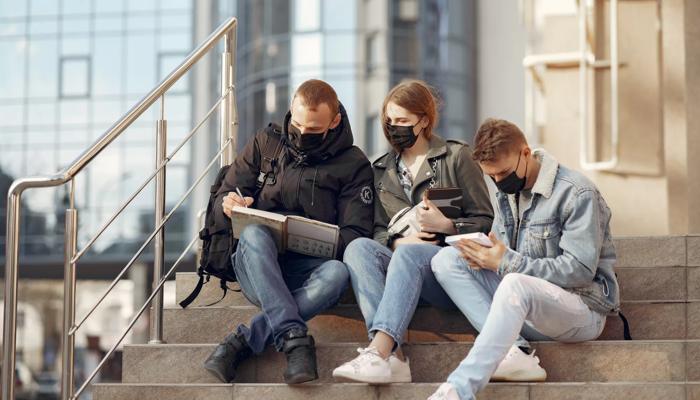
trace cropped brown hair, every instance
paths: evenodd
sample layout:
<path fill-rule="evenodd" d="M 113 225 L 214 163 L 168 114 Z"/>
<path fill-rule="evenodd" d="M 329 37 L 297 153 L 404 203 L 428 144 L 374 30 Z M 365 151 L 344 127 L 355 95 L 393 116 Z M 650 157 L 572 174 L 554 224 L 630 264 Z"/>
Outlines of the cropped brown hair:
<path fill-rule="evenodd" d="M 433 128 L 437 125 L 439 119 L 438 106 L 438 100 L 431 87 L 424 82 L 419 80 L 404 80 L 393 88 L 391 90 L 384 99 L 381 115 L 381 120 L 385 136 L 389 141 L 389 136 L 386 127 L 388 120 L 386 112 L 388 103 L 392 102 L 414 114 L 428 119 L 428 124 L 425 129 L 425 136 L 428 140 L 432 135 Z"/>
<path fill-rule="evenodd" d="M 473 157 L 476 162 L 491 162 L 513 151 L 518 152 L 527 142 L 525 136 L 521 130 L 514 124 L 503 119 L 487 118 L 481 125 L 477 131 L 474 140 Z"/>
<path fill-rule="evenodd" d="M 302 83 L 297 89 L 294 95 L 294 98 L 299 97 L 303 105 L 308 107 L 314 109 L 324 103 L 327 104 L 333 117 L 339 112 L 340 104 L 338 97 L 334 89 L 327 83 L 321 80 L 315 79 L 311 79 Z"/>

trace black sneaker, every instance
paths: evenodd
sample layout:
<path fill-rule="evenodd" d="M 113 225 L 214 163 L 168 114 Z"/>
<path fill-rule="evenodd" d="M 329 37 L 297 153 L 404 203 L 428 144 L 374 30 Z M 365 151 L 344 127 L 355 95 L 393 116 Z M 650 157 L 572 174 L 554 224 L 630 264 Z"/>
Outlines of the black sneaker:
<path fill-rule="evenodd" d="M 243 336 L 232 333 L 226 337 L 222 343 L 217 346 L 212 354 L 207 359 L 204 363 L 204 368 L 221 381 L 225 383 L 231 383 L 235 378 L 236 374 L 236 370 L 241 362 L 248 358 L 252 355 L 252 351 Z"/>
<path fill-rule="evenodd" d="M 287 332 L 284 336 L 284 343 L 283 350 L 287 359 L 287 368 L 284 374 L 285 383 L 290 384 L 298 384 L 318 379 L 316 354 L 315 349 L 315 343 L 313 337 L 303 332 L 294 330 Z"/>

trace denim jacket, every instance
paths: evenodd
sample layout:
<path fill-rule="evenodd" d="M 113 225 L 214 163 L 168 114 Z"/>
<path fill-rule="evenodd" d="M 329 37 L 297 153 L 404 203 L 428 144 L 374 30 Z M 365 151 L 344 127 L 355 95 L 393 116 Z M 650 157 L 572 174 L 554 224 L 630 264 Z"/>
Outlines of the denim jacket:
<path fill-rule="evenodd" d="M 511 272 L 520 273 L 541 278 L 579 295 L 589 308 L 599 313 L 613 315 L 620 311 L 619 287 L 614 271 L 616 255 L 609 227 L 611 212 L 595 185 L 582 174 L 560 165 L 553 157 L 542 150 L 535 150 L 534 155 L 541 163 L 541 168 L 536 182 L 532 189 L 532 200 L 529 207 L 524 211 L 516 239 L 515 233 L 516 223 L 511 207 L 512 197 L 500 192 L 496 193 L 497 211 L 492 230 L 508 247 L 498 268 L 499 275 L 503 276 Z"/>

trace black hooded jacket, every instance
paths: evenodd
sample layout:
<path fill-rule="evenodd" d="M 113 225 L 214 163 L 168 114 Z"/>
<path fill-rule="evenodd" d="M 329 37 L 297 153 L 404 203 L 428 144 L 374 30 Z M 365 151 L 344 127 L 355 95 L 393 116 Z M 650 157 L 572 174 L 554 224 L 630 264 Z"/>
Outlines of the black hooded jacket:
<path fill-rule="evenodd" d="M 354 145 L 352 133 L 345 109 L 340 105 L 341 123 L 334 129 L 330 130 L 319 148 L 309 153 L 298 152 L 288 140 L 288 125 L 292 113 L 287 113 L 283 127 L 279 129 L 261 129 L 247 144 L 228 171 L 217 195 L 216 204 L 217 221 L 231 222 L 223 213 L 222 202 L 227 193 L 235 192 L 238 187 L 243 195 L 255 197 L 253 208 L 288 215 L 298 215 L 340 226 L 340 241 L 336 258 L 341 259 L 346 245 L 357 237 L 372 237 L 374 212 L 373 203 L 374 197 L 373 174 L 370 162 L 362 151 Z M 259 191 L 256 185 L 261 166 L 261 154 L 270 154 L 266 146 L 278 146 L 282 146 L 274 172 L 274 180 L 269 180 Z"/>

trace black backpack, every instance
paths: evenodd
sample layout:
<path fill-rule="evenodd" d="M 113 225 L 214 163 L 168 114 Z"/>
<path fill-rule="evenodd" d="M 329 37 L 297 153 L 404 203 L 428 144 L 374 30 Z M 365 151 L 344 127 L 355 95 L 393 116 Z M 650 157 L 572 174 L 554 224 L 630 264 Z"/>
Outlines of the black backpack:
<path fill-rule="evenodd" d="M 198 234 L 203 243 L 198 270 L 199 280 L 197 284 L 190 295 L 179 303 L 182 308 L 189 306 L 200 293 L 204 284 L 209 282 L 212 277 L 219 278 L 223 294 L 222 298 L 217 301 L 205 306 L 210 306 L 218 303 L 223 300 L 229 290 L 240 291 L 239 289 L 230 289 L 226 283 L 238 281 L 232 264 L 231 259 L 237 245 L 237 240 L 233 236 L 230 221 L 218 221 L 214 212 L 217 194 L 231 165 L 220 168 L 214 183 L 210 188 L 210 195 L 206 211 L 204 227 Z M 278 158 L 283 147 L 281 139 L 281 126 L 274 124 L 269 124 L 265 130 L 267 135 L 261 155 L 258 177 L 256 184 L 257 188 L 254 197 L 258 195 L 265 184 L 276 184 L 276 170 Z"/>

